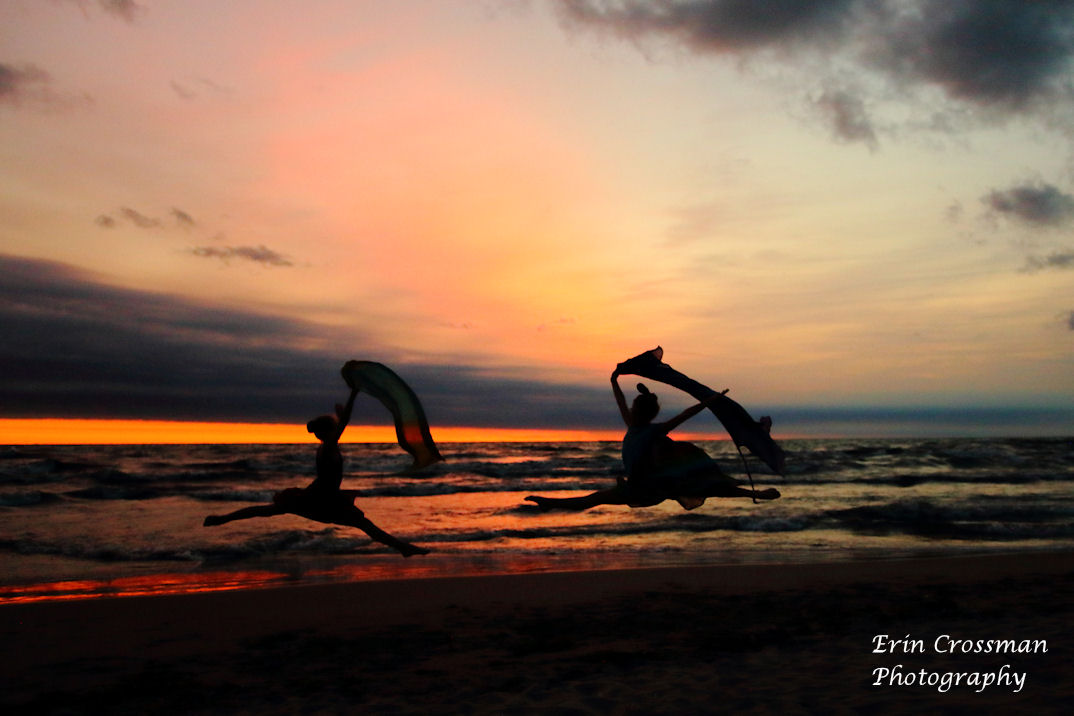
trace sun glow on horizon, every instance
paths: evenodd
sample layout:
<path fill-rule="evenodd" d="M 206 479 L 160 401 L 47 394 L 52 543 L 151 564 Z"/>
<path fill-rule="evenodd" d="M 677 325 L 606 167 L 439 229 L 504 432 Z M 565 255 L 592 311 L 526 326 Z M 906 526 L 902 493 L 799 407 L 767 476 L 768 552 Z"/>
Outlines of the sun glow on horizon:
<path fill-rule="evenodd" d="M 267 423 L 190 422 L 176 421 L 89 419 L 45 419 L 0 419 L 0 444 L 7 445 L 154 444 L 184 444 L 315 443 L 315 439 L 307 433 L 304 425 Z M 447 426 L 433 428 L 434 439 L 440 443 L 467 442 L 571 442 L 620 440 L 620 431 L 592 429 L 545 429 Z M 389 425 L 349 425 L 344 435 L 343 443 L 396 443 L 395 427 Z"/>

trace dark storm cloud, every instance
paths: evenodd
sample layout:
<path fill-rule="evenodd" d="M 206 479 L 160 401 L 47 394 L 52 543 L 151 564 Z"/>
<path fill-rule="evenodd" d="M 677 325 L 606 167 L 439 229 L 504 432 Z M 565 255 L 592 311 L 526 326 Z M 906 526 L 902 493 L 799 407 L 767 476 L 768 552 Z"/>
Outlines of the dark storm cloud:
<path fill-rule="evenodd" d="M 566 17 L 572 22 L 606 28 L 628 37 L 642 39 L 649 35 L 659 34 L 678 40 L 698 51 L 719 53 L 760 48 L 787 42 L 827 42 L 842 35 L 858 0 L 831 0 L 824 2 L 804 2 L 800 0 L 720 0 L 675 2 L 671 0 L 608 2 L 597 0 L 565 0 L 562 4 Z"/>
<path fill-rule="evenodd" d="M 603 2 L 599 0 L 563 0 L 559 6 L 571 25 L 608 31 L 638 42 L 654 38 L 674 41 L 697 53 L 746 55 L 766 51 L 770 57 L 793 61 L 802 56 L 832 58 L 862 74 L 885 79 L 906 91 L 922 85 L 940 88 L 949 99 L 982 108 L 1017 112 L 1032 111 L 1049 100 L 1071 101 L 1070 71 L 1074 57 L 1074 0 L 846 0 L 810 1 L 782 0 L 672 0 Z M 830 117 L 838 137 L 868 139 L 868 123 L 854 103 L 829 97 Z"/>
<path fill-rule="evenodd" d="M 1068 326 L 1070 330 L 1074 331 L 1074 311 L 1071 311 L 1068 317 Z"/>
<path fill-rule="evenodd" d="M 980 104 L 1022 109 L 1036 99 L 1069 89 L 1069 72 L 1074 51 L 1074 4 L 1068 0 L 1042 0 L 1035 2 L 1016 0 L 926 0 L 910 3 L 884 3 L 891 9 L 887 20 L 871 31 L 882 42 L 877 57 L 890 72 L 907 79 L 924 81 L 940 86 L 952 97 Z"/>
<path fill-rule="evenodd" d="M 294 265 L 290 259 L 283 255 L 264 246 L 251 247 L 247 246 L 227 247 L 202 246 L 192 249 L 192 253 L 196 256 L 204 258 L 213 258 L 222 260 L 226 262 L 232 259 L 236 259 L 258 263 L 267 266 L 290 267 Z"/>
<path fill-rule="evenodd" d="M 1041 227 L 1059 227 L 1074 221 L 1074 196 L 1064 193 L 1053 185 L 1037 183 L 1015 186 L 1005 190 L 994 190 L 980 199 L 994 214 L 1015 219 L 1030 225 Z"/>
<path fill-rule="evenodd" d="M 59 263 L 0 255 L 0 325 L 4 325 L 4 340 L 0 342 L 0 414 L 4 417 L 107 417 L 300 422 L 327 410 L 346 393 L 338 370 L 345 360 L 355 358 L 385 361 L 416 389 L 434 425 L 505 425 L 529 427 L 604 427 L 612 414 L 604 389 L 582 390 L 572 387 L 491 376 L 485 371 L 461 364 L 405 363 L 384 349 L 371 349 L 360 339 L 345 340 L 316 325 L 296 320 L 216 307 L 185 298 L 110 286 L 90 274 Z M 390 421 L 382 406 L 367 399 L 357 405 L 354 420 L 384 424 Z"/>
<path fill-rule="evenodd" d="M 226 311 L 177 297 L 112 287 L 62 264 L 0 256 L 0 321 L 5 327 L 5 339 L 0 345 L 0 404 L 7 415 L 107 415 L 190 418 L 204 412 L 221 417 L 265 417 L 281 410 L 304 389 L 317 390 L 308 378 L 329 368 L 325 356 L 290 348 L 317 337 L 312 327 L 255 313 Z"/>

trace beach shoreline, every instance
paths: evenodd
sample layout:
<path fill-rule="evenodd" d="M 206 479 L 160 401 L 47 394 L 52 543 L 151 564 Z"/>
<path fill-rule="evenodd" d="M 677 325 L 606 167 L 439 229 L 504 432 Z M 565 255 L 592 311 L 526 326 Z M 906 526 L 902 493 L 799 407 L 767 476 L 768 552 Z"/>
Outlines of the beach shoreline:
<path fill-rule="evenodd" d="M 833 708 L 837 710 L 970 707 L 985 711 L 1015 706 L 1057 711 L 1074 693 L 1074 680 L 1064 670 L 1074 601 L 1074 552 L 1052 552 L 790 564 L 746 564 L 449 577 L 306 585 L 201 594 L 114 598 L 0 606 L 0 634 L 4 641 L 4 704 L 17 712 L 85 712 L 89 703 L 109 703 L 109 712 L 258 712 L 503 713 L 531 712 L 644 713 Z M 928 646 L 943 633 L 969 639 L 1045 640 L 1048 653 L 1023 655 L 910 653 L 873 654 L 873 639 L 879 634 L 920 639 Z M 953 688 L 945 692 L 927 685 L 873 685 L 874 670 L 898 665 L 923 673 L 992 673 L 1005 665 L 1026 675 L 1023 687 Z"/>

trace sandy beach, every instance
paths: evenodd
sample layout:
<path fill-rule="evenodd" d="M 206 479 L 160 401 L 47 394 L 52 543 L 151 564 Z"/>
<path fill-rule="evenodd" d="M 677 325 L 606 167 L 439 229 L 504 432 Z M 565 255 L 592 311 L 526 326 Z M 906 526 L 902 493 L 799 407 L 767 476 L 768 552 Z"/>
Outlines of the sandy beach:
<path fill-rule="evenodd" d="M 3 705 L 6 713 L 698 713 L 1001 712 L 1014 708 L 1057 714 L 1074 696 L 1074 679 L 1068 664 L 1074 593 L 1074 553 L 1037 553 L 993 556 L 826 563 L 550 573 L 355 583 L 189 595 L 121 598 L 0 606 L 0 636 L 3 640 Z M 1005 640 L 1037 646 L 1035 653 L 963 653 L 950 640 Z M 878 635 L 907 640 L 895 653 L 874 653 Z M 878 669 L 893 668 L 902 680 L 875 685 Z M 963 674 L 961 684 L 942 691 L 943 674 Z M 926 684 L 905 685 L 908 673 Z M 982 688 L 985 673 L 997 680 Z"/>

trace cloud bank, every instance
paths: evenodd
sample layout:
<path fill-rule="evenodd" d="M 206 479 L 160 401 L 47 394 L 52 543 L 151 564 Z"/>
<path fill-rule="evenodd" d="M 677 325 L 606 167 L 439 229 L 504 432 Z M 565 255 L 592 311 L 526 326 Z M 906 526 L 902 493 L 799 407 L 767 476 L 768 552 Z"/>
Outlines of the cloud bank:
<path fill-rule="evenodd" d="M 803 62 L 811 74 L 818 67 L 829 69 L 828 76 L 811 75 L 806 80 L 827 89 L 815 103 L 839 139 L 874 145 L 877 132 L 865 110 L 860 85 L 886 86 L 884 91 L 913 94 L 920 90 L 937 90 L 948 101 L 990 116 L 1039 114 L 1046 117 L 1057 102 L 1069 108 L 1074 94 L 1069 76 L 1074 63 L 1074 1 L 1070 0 L 840 0 L 805 2 L 798 0 L 619 0 L 561 0 L 560 10 L 568 25 L 609 33 L 638 43 L 671 42 L 699 55 L 771 58 L 788 67 Z M 837 79 L 849 72 L 855 79 L 852 87 Z"/>
<path fill-rule="evenodd" d="M 615 414 L 605 390 L 504 378 L 470 365 L 406 361 L 382 347 L 367 353 L 375 343 L 302 321 L 204 304 L 185 298 L 112 286 L 95 276 L 64 264 L 0 254 L 0 325 L 4 326 L 4 340 L 0 342 L 0 417 L 89 417 L 302 422 L 331 408 L 346 391 L 338 370 L 348 358 L 371 359 L 388 363 L 416 389 L 434 425 L 468 425 L 547 428 L 614 427 Z M 356 406 L 355 421 L 387 424 L 391 420 L 380 405 L 365 399 Z"/>
<path fill-rule="evenodd" d="M 869 34 L 879 41 L 878 66 L 899 79 L 930 83 L 942 88 L 949 96 L 979 105 L 997 107 L 1018 111 L 1030 109 L 1037 102 L 1055 98 L 1069 91 L 1068 75 L 1074 55 L 1074 4 L 1066 0 L 1044 0 L 1040 2 L 1022 2 L 1018 0 L 920 0 L 916 2 L 886 2 L 882 21 L 871 28 Z"/>

